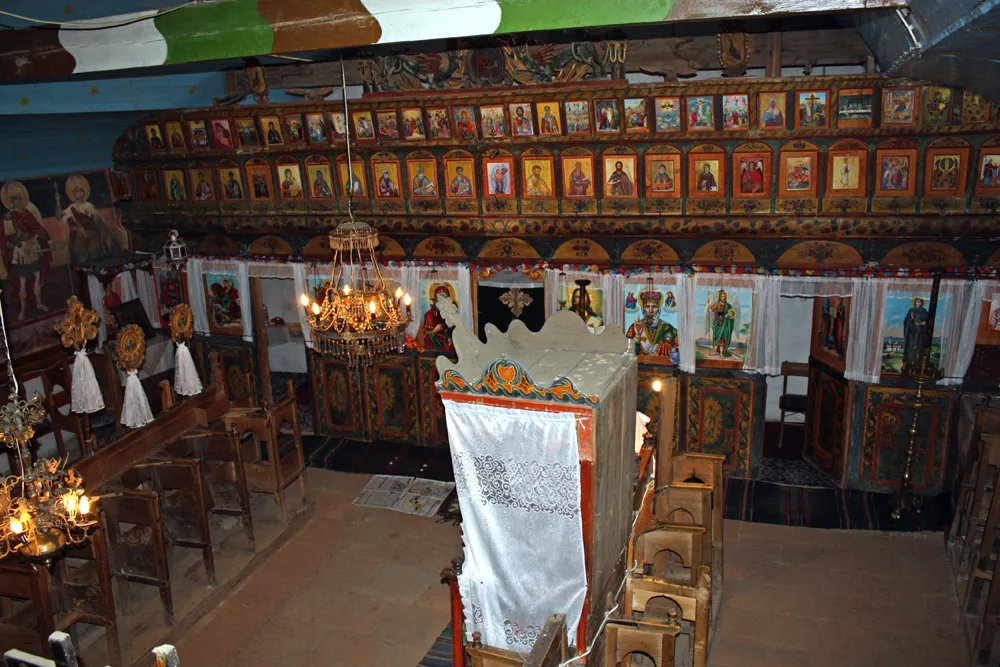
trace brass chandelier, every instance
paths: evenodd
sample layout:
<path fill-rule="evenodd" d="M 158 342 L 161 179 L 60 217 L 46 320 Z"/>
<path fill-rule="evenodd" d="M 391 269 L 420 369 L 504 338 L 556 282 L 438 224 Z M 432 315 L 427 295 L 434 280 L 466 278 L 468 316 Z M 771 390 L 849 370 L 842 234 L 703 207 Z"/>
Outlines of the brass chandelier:
<path fill-rule="evenodd" d="M 16 552 L 30 560 L 48 563 L 65 548 L 84 543 L 97 520 L 92 501 L 85 495 L 83 480 L 74 469 L 67 467 L 67 460 L 43 459 L 31 463 L 31 440 L 45 415 L 40 395 L 28 400 L 19 398 L 19 387 L 10 356 L 2 307 L 0 307 L 0 328 L 10 384 L 10 399 L 0 410 L 0 442 L 16 451 L 19 470 L 0 483 L 0 560 Z"/>
<path fill-rule="evenodd" d="M 391 296 L 377 262 L 378 233 L 366 223 L 355 220 L 353 216 L 354 174 L 351 158 L 351 143 L 348 135 L 346 139 L 348 210 L 350 220 L 342 223 L 329 233 L 330 245 L 333 255 L 333 267 L 330 280 L 325 284 L 322 302 L 303 294 L 299 297 L 307 315 L 315 349 L 318 353 L 345 359 L 351 364 L 371 364 L 376 356 L 402 350 L 406 341 L 406 328 L 411 319 L 410 308 L 412 298 L 398 287 Z M 349 117 L 343 61 L 341 61 L 344 116 Z"/>
<path fill-rule="evenodd" d="M 370 364 L 379 355 L 401 350 L 405 346 L 406 327 L 410 321 L 411 298 L 398 287 L 391 296 L 377 264 L 375 250 L 378 243 L 378 233 L 366 223 L 353 221 L 342 224 L 330 232 L 330 245 L 334 255 L 334 264 L 330 280 L 325 286 L 322 301 L 312 300 L 305 294 L 301 295 L 301 303 L 306 309 L 316 351 L 322 354 L 343 358 L 350 363 Z"/>

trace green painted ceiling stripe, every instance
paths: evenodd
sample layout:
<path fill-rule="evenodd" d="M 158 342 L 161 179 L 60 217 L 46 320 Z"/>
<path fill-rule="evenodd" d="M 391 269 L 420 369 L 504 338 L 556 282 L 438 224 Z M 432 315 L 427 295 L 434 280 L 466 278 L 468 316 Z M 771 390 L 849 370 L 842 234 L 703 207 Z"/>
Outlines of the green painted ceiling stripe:
<path fill-rule="evenodd" d="M 231 0 L 231 1 L 188 7 L 159 16 L 154 19 L 157 28 L 164 37 L 168 46 L 167 58 L 164 64 L 170 64 L 267 54 L 271 52 L 274 39 L 272 26 L 257 11 L 257 0 Z"/>
<path fill-rule="evenodd" d="M 650 23 L 666 20 L 676 0 L 630 0 L 626 4 L 607 0 L 547 0 L 540 2 L 536 0 L 498 0 L 502 13 L 501 23 L 494 34 L 523 32 L 541 29 L 569 29 L 583 27 Z"/>

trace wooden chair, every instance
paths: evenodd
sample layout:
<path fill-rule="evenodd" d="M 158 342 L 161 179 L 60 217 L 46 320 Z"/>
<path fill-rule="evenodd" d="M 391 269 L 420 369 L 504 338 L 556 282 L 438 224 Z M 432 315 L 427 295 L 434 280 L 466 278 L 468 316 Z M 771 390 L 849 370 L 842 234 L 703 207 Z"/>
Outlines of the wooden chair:
<path fill-rule="evenodd" d="M 84 430 L 78 416 L 68 410 L 72 403 L 71 394 L 71 368 L 68 362 L 68 358 L 64 358 L 52 366 L 44 370 L 41 375 L 42 380 L 47 421 L 47 431 L 53 433 L 60 456 L 67 457 L 68 453 L 64 434 L 68 432 L 76 436 L 78 446 L 82 454 L 84 446 Z M 60 412 L 63 408 L 67 409 L 67 415 Z"/>
<path fill-rule="evenodd" d="M 67 629 L 79 622 L 105 627 L 109 661 L 113 667 L 121 667 L 122 662 L 108 551 L 104 533 L 99 529 L 93 532 L 89 542 L 69 550 L 54 569 L 54 583 L 59 606 L 56 628 Z"/>
<path fill-rule="evenodd" d="M 108 541 L 113 581 L 120 583 L 117 598 L 127 614 L 131 604 L 129 584 L 135 582 L 158 587 L 164 612 L 165 625 L 172 626 L 174 621 L 173 605 L 165 538 L 159 500 L 156 492 L 140 490 L 125 490 L 101 499 L 100 506 L 103 514 Z M 132 525 L 126 529 L 122 524 Z"/>
<path fill-rule="evenodd" d="M 688 585 L 695 585 L 697 581 L 697 567 L 703 564 L 703 549 L 705 528 L 700 526 L 657 524 L 639 534 L 635 539 L 634 555 L 637 571 L 643 574 L 665 580 Z"/>
<path fill-rule="evenodd" d="M 785 418 L 786 413 L 795 414 L 805 414 L 808 409 L 808 394 L 789 394 L 788 389 L 788 377 L 809 377 L 809 363 L 785 362 L 780 365 L 780 374 L 783 379 L 782 393 L 779 397 L 778 405 L 780 413 L 779 438 L 778 445 L 779 450 L 783 445 Z"/>
<path fill-rule="evenodd" d="M 47 638 L 56 629 L 51 599 L 49 594 L 50 584 L 49 572 L 43 567 L 39 568 L 5 561 L 0 566 L 0 599 L 3 613 L 0 617 L 0 646 L 48 655 Z"/>
<path fill-rule="evenodd" d="M 986 485 L 993 479 L 987 474 L 983 474 L 984 469 L 997 466 L 999 453 L 993 450 L 993 446 L 987 447 L 988 456 L 983 458 L 984 444 L 983 436 L 1000 435 L 1000 409 L 979 405 L 976 409 L 976 417 L 970 444 L 960 474 L 961 481 L 957 486 L 957 496 L 953 499 L 955 510 L 953 520 L 948 532 L 948 542 L 954 546 L 959 545 L 958 551 L 965 552 L 961 547 L 970 534 L 970 522 L 975 529 L 986 518 L 982 500 Z"/>
<path fill-rule="evenodd" d="M 701 549 L 706 563 L 711 565 L 716 579 L 713 583 L 718 597 L 721 587 L 721 540 L 717 541 L 714 534 L 715 526 L 713 510 L 713 487 L 705 484 L 676 483 L 670 486 L 658 488 L 654 500 L 654 513 L 657 523 L 676 526 L 682 525 L 703 527 L 704 531 Z"/>
<path fill-rule="evenodd" d="M 675 663 L 675 642 L 680 629 L 676 621 L 668 625 L 657 625 L 618 621 L 607 624 L 605 640 L 605 667 L 629 667 L 631 660 L 625 661 L 630 655 L 637 654 L 647 656 L 653 663 L 655 667 L 673 667 Z"/>
<path fill-rule="evenodd" d="M 712 580 L 710 568 L 704 564 L 697 567 L 696 585 L 692 586 L 678 584 L 646 576 L 629 576 L 626 581 L 623 609 L 626 618 L 646 624 L 672 627 L 676 621 L 674 615 L 669 613 L 664 617 L 652 616 L 652 609 L 647 613 L 648 606 L 651 601 L 661 598 L 677 607 L 678 617 L 694 626 L 691 635 L 691 655 L 693 667 L 706 667 L 707 660 L 711 619 Z"/>
<path fill-rule="evenodd" d="M 272 408 L 251 408 L 230 410 L 223 418 L 227 428 L 242 442 L 245 474 L 250 491 L 274 495 L 279 521 L 286 524 L 285 498 L 286 488 L 298 479 L 304 504 L 309 501 L 305 459 L 302 447 L 301 430 L 298 419 L 293 383 L 289 380 L 289 395 Z M 248 432 L 252 437 L 244 441 L 241 437 Z"/>
<path fill-rule="evenodd" d="M 209 585 L 216 585 L 214 554 L 212 549 L 209 516 L 210 507 L 205 492 L 200 462 L 196 459 L 174 459 L 139 464 L 135 466 L 136 475 L 147 477 L 158 497 L 166 541 L 169 545 L 200 549 Z"/>
<path fill-rule="evenodd" d="M 255 542 L 249 493 L 239 440 L 237 436 L 220 428 L 204 427 L 184 434 L 181 439 L 168 446 L 166 453 L 172 457 L 193 458 L 200 462 L 209 513 L 214 514 L 240 517 L 247 537 L 249 551 L 255 551 Z"/>

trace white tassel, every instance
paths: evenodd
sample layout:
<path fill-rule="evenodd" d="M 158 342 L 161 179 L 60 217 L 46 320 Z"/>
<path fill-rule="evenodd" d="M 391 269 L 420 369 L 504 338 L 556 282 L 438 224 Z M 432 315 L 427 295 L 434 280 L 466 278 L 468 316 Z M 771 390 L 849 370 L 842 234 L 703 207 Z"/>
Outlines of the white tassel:
<path fill-rule="evenodd" d="M 120 422 L 124 425 L 131 428 L 140 428 L 153 421 L 153 416 L 146 396 L 142 388 L 137 371 L 128 371 L 125 387 L 124 403 Z"/>
<path fill-rule="evenodd" d="M 177 344 L 175 367 L 175 390 L 178 395 L 185 396 L 191 396 L 200 393 L 203 387 L 199 377 L 189 349 L 184 341 Z"/>
<path fill-rule="evenodd" d="M 101 391 L 95 375 L 94 369 L 85 350 L 79 350 L 75 352 L 76 358 L 74 362 L 72 371 L 71 408 L 74 413 L 92 413 L 103 409 L 105 405 Z"/>

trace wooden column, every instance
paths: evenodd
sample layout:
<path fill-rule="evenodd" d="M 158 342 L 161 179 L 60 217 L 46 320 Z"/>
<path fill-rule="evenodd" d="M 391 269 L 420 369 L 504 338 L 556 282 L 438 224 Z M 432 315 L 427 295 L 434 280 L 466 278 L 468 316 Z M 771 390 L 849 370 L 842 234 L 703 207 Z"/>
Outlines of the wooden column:
<path fill-rule="evenodd" d="M 261 289 L 261 279 L 256 277 L 250 277 L 250 291 L 252 310 L 254 337 L 258 358 L 258 365 L 261 383 L 261 395 L 263 400 L 270 404 L 274 404 L 269 364 L 267 324 Z"/>
<path fill-rule="evenodd" d="M 765 68 L 765 76 L 769 78 L 779 78 L 781 73 L 782 37 L 780 32 L 775 32 L 767 34 L 767 58 Z"/>

